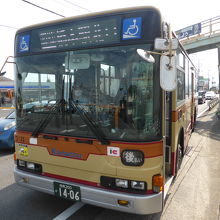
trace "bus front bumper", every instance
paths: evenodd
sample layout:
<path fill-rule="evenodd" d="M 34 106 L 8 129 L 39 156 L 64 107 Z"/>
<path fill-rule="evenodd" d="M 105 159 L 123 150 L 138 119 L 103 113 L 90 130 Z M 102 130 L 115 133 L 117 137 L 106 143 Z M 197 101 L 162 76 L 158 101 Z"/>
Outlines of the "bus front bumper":
<path fill-rule="evenodd" d="M 61 183 L 72 185 L 80 187 L 81 195 L 81 202 L 105 208 L 129 213 L 142 214 L 148 214 L 157 213 L 162 211 L 163 203 L 163 194 L 161 193 L 149 195 L 143 195 L 131 194 L 103 189 L 98 188 L 84 185 L 46 177 L 37 175 L 31 173 L 25 172 L 16 168 L 15 167 L 14 172 L 15 180 L 19 185 L 50 194 L 54 195 L 54 190 L 53 185 L 54 181 L 58 181 Z M 118 204 L 118 200 L 122 200 L 129 201 L 129 206 L 123 206 Z"/>

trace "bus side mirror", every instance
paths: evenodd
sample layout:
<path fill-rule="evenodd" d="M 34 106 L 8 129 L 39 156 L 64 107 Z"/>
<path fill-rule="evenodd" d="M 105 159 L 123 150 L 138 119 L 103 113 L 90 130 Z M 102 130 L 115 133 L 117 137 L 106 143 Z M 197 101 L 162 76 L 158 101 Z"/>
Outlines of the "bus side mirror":
<path fill-rule="evenodd" d="M 146 61 L 150 63 L 155 63 L 155 60 L 154 57 L 149 53 L 153 53 L 152 52 L 143 50 L 144 49 L 137 49 L 137 52 L 140 57 Z"/>
<path fill-rule="evenodd" d="M 162 55 L 160 61 L 160 85 L 163 90 L 168 91 L 172 91 L 176 89 L 177 85 L 177 76 L 176 65 L 176 61 L 175 56 L 170 56 L 172 57 Z"/>
<path fill-rule="evenodd" d="M 3 76 L 6 72 L 5 70 L 4 72 L 2 71 L 6 64 L 7 63 L 14 63 L 15 65 L 15 62 L 9 61 L 9 59 L 14 58 L 16 58 L 12 56 L 8 56 L 5 61 L 0 70 L 0 76 Z"/>
<path fill-rule="evenodd" d="M 1 76 L 5 75 L 6 71 L 2 72 L 0 72 L 0 76 Z"/>

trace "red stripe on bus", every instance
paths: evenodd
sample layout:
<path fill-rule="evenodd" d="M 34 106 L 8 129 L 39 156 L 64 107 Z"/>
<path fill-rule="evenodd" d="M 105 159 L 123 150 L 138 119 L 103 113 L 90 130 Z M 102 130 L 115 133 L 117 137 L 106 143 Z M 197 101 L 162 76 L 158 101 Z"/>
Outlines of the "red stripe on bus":
<path fill-rule="evenodd" d="M 74 178 L 62 176 L 54 174 L 44 172 L 42 175 L 48 177 L 60 180 L 63 180 L 69 182 L 81 184 L 85 185 L 99 188 L 104 189 L 115 191 L 117 191 L 125 193 L 134 194 L 138 194 L 136 193 L 135 193 L 123 191 L 119 189 L 115 189 L 107 188 L 102 186 L 98 183 L 89 181 L 81 180 Z M 140 195 L 147 194 L 154 194 L 153 190 L 148 190 L 144 193 L 140 193 Z"/>
<path fill-rule="evenodd" d="M 59 175 L 49 173 L 45 173 L 44 171 L 43 176 L 47 176 L 48 177 L 62 180 L 70 182 L 73 182 L 85 185 L 87 185 L 95 187 L 99 187 L 98 183 L 89 181 L 81 180 L 75 178 L 67 177 Z"/>

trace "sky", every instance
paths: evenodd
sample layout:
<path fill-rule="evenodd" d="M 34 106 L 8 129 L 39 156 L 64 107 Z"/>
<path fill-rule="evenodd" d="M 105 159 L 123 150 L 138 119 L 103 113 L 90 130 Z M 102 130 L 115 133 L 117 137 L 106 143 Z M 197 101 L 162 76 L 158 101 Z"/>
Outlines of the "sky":
<path fill-rule="evenodd" d="M 157 7 L 161 12 L 164 18 L 170 23 L 173 30 L 175 31 L 211 18 L 220 15 L 219 6 L 219 0 L 199 1 L 185 0 L 183 1 L 173 0 L 108 0 L 110 1 L 103 0 L 27 0 L 30 2 L 53 11 L 66 17 L 98 11 L 108 10 L 118 8 L 129 7 L 143 5 L 149 5 Z M 21 0 L 1 0 L 0 4 L 1 8 L 0 19 L 0 69 L 7 56 L 13 55 L 14 39 L 16 30 L 22 27 L 42 22 L 62 18 L 59 16 L 48 12 L 33 6 Z M 206 77 L 210 74 L 214 81 L 218 81 L 217 53 L 217 49 L 216 49 L 198 53 L 193 55 L 193 60 L 195 60 L 195 64 L 200 66 L 200 74 Z M 8 63 L 5 69 L 7 72 L 5 76 L 12 79 L 14 78 L 12 69 Z"/>

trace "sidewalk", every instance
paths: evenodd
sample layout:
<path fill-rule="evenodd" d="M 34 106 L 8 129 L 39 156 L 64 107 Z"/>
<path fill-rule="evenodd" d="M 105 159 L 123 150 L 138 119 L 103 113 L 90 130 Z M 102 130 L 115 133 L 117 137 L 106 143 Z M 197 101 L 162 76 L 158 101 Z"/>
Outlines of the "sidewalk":
<path fill-rule="evenodd" d="M 220 218 L 220 145 L 220 120 L 216 117 L 217 106 L 212 110 L 205 113 L 205 115 L 199 118 L 197 124 L 195 131 L 191 137 L 187 153 L 184 158 L 179 174 L 170 190 L 168 194 L 169 196 L 166 203 L 164 211 L 161 217 L 162 220 L 201 220 L 219 220 Z"/>
<path fill-rule="evenodd" d="M 14 107 L 12 103 L 6 103 L 4 104 L 0 104 L 0 107 L 1 109 L 4 108 Z"/>

